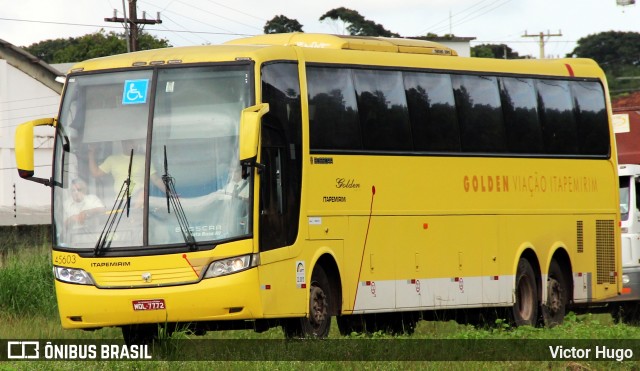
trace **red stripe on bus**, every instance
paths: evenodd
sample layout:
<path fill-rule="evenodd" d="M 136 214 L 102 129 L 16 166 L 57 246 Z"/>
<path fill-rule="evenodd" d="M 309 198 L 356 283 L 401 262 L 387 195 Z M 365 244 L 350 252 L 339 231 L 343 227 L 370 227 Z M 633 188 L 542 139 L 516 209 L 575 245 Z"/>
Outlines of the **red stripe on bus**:
<path fill-rule="evenodd" d="M 569 64 L 565 64 L 566 69 L 567 67 L 568 72 L 571 77 L 574 77 L 574 72 L 572 68 Z"/>

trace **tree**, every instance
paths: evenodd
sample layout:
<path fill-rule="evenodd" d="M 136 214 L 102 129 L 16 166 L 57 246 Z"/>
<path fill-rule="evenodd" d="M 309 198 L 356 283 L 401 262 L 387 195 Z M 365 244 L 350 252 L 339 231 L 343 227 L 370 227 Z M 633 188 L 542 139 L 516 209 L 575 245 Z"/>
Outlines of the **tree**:
<path fill-rule="evenodd" d="M 394 37 L 400 37 L 400 35 L 387 30 L 381 25 L 366 19 L 356 11 L 342 7 L 328 11 L 319 18 L 320 22 L 326 19 L 336 20 L 340 20 L 348 24 L 347 29 L 350 35 L 361 36 L 371 36 Z"/>
<path fill-rule="evenodd" d="M 102 29 L 95 33 L 65 39 L 61 38 L 42 41 L 23 48 L 26 51 L 48 63 L 61 63 L 76 62 L 88 59 L 124 53 L 127 52 L 125 35 L 112 32 L 107 33 Z M 150 34 L 140 33 L 138 40 L 140 50 L 146 50 L 159 48 L 170 47 L 168 40 L 156 38 Z"/>
<path fill-rule="evenodd" d="M 636 65 L 640 64 L 640 33 L 634 32 L 608 31 L 594 34 L 578 39 L 576 48 L 566 56 L 571 57 L 592 58 L 602 66 L 629 65 Z"/>
<path fill-rule="evenodd" d="M 297 20 L 289 18 L 283 15 L 278 15 L 265 23 L 264 29 L 264 34 L 282 33 L 299 32 L 304 32 L 302 28 L 303 27 Z"/>
<path fill-rule="evenodd" d="M 640 76 L 640 33 L 634 32 L 608 31 L 590 35 L 581 38 L 577 41 L 577 45 L 571 53 L 567 54 L 567 57 L 589 58 L 595 60 L 602 68 L 606 72 L 610 93 L 613 95 L 624 92 L 640 90 L 637 77 Z"/>
<path fill-rule="evenodd" d="M 471 48 L 471 56 L 474 57 L 490 58 L 503 59 L 520 59 L 525 58 L 520 56 L 509 47 L 505 44 L 481 44 Z"/>

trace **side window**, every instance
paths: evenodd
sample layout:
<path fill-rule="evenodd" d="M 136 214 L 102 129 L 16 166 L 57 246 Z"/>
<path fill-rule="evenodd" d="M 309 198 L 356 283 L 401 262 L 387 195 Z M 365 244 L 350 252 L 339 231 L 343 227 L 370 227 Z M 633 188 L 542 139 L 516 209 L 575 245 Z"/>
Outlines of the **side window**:
<path fill-rule="evenodd" d="M 573 93 L 576 108 L 577 120 L 577 129 L 579 136 L 579 146 L 581 154 L 592 155 L 608 155 L 610 151 L 610 141 L 607 114 L 602 86 L 596 82 L 571 82 L 571 89 Z"/>
<path fill-rule="evenodd" d="M 301 189 L 302 153 L 300 90 L 297 64 L 289 62 L 266 64 L 262 68 L 262 102 L 268 103 L 270 108 L 262 123 L 262 137 L 261 160 L 266 167 L 261 176 L 260 203 L 260 247 L 262 251 L 290 245 L 295 242 L 298 231 Z"/>
<path fill-rule="evenodd" d="M 452 81 L 460 126 L 462 150 L 468 152 L 494 153 L 506 151 L 506 141 L 497 78 L 492 76 L 458 75 L 452 75 Z"/>
<path fill-rule="evenodd" d="M 411 134 L 408 113 L 401 72 L 397 71 L 369 70 L 353 70 L 354 81 L 356 90 L 359 114 L 363 140 L 363 146 L 365 150 L 412 150 Z"/>
<path fill-rule="evenodd" d="M 308 96 L 309 102 L 310 148 L 314 150 L 325 149 L 362 149 L 362 141 L 358 118 L 358 111 L 355 93 L 351 75 L 351 70 L 347 69 L 316 67 L 307 67 L 307 74 Z"/>
<path fill-rule="evenodd" d="M 446 74 L 434 74 L 426 73 L 406 72 L 403 74 L 405 91 L 410 119 L 414 150 L 420 151 L 432 151 L 455 152 L 460 151 L 460 136 L 450 75 Z"/>
<path fill-rule="evenodd" d="M 538 116 L 536 93 L 533 80 L 526 78 L 519 78 L 503 77 L 499 79 L 500 85 L 500 93 L 504 117 L 508 148 L 511 153 L 519 153 L 540 154 L 544 153 L 544 147 L 542 133 Z"/>
<path fill-rule="evenodd" d="M 539 109 L 542 124 L 544 141 L 546 153 L 554 155 L 561 154 L 579 154 L 578 137 L 575 119 L 573 103 L 571 97 L 568 81 L 552 80 L 537 80 L 536 85 L 538 93 Z"/>

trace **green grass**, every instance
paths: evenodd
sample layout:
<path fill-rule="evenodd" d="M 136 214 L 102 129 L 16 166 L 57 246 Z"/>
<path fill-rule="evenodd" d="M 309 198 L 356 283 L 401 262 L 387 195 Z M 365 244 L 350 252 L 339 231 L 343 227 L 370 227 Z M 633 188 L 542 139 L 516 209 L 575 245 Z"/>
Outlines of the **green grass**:
<path fill-rule="evenodd" d="M 0 271 L 0 339 L 122 339 L 118 328 L 107 328 L 89 332 L 78 330 L 64 330 L 60 325 L 55 298 L 49 248 L 43 247 L 19 250 L 9 256 Z M 61 369 L 132 370 L 153 369 L 166 370 L 179 368 L 185 370 L 235 369 L 274 370 L 437 370 L 465 370 L 472 369 L 495 370 L 509 369 L 528 370 L 550 369 L 592 370 L 609 369 L 638 370 L 640 365 L 635 362 L 579 362 L 566 360 L 550 362 L 402 362 L 296 361 L 285 362 L 265 361 L 258 362 L 240 361 L 227 362 L 202 361 L 69 361 L 7 362 L 0 364 L 0 370 L 57 370 Z M 480 328 L 459 324 L 453 321 L 420 321 L 413 335 L 394 337 L 380 332 L 369 335 L 354 334 L 346 338 L 356 341 L 383 339 L 596 339 L 640 339 L 640 328 L 621 324 L 615 324 L 609 314 L 596 314 L 576 315 L 570 312 L 562 325 L 550 329 L 525 327 L 512 327 L 500 319 L 494 324 Z M 198 337 L 179 332 L 166 342 L 170 349 L 173 339 L 284 339 L 283 333 L 278 327 L 259 334 L 249 330 L 210 332 L 203 337 Z M 329 339 L 342 339 L 334 321 L 329 335 Z"/>
<path fill-rule="evenodd" d="M 57 314 L 57 306 L 55 297 L 52 268 L 50 253 L 48 248 L 42 247 L 9 251 L 4 265 L 0 270 L 0 311 L 21 316 L 28 315 L 38 315 L 53 316 Z"/>

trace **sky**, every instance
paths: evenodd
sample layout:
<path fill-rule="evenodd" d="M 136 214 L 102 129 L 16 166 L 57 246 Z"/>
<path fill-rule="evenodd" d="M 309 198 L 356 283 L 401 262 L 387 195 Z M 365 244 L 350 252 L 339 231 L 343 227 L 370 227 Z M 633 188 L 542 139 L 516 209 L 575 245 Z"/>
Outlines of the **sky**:
<path fill-rule="evenodd" d="M 329 10 L 344 7 L 355 10 L 365 18 L 405 37 L 424 35 L 430 32 L 438 35 L 451 34 L 461 37 L 472 37 L 471 46 L 482 44 L 505 44 L 523 56 L 539 57 L 539 33 L 561 35 L 544 37 L 546 57 L 562 57 L 571 52 L 580 38 L 605 31 L 627 31 L 640 32 L 640 4 L 618 6 L 616 0 L 386 0 L 332 0 L 310 1 L 272 0 L 137 0 L 138 18 L 146 11 L 147 17 L 154 19 L 159 11 L 162 24 L 144 26 L 144 30 L 158 37 L 168 39 L 172 46 L 184 46 L 222 43 L 229 40 L 263 33 L 265 23 L 279 14 L 301 22 L 304 32 L 312 32 L 342 34 L 346 32 L 344 23 L 329 20 L 321 22 L 319 18 Z M 116 8 L 118 17 L 123 17 L 123 2 L 128 7 L 128 0 L 4 0 L 0 10 L 0 38 L 20 47 L 50 39 L 75 37 L 101 30 L 123 32 L 121 23 L 105 22 L 104 18 L 112 17 Z M 537 37 L 522 37 L 526 34 Z"/>

